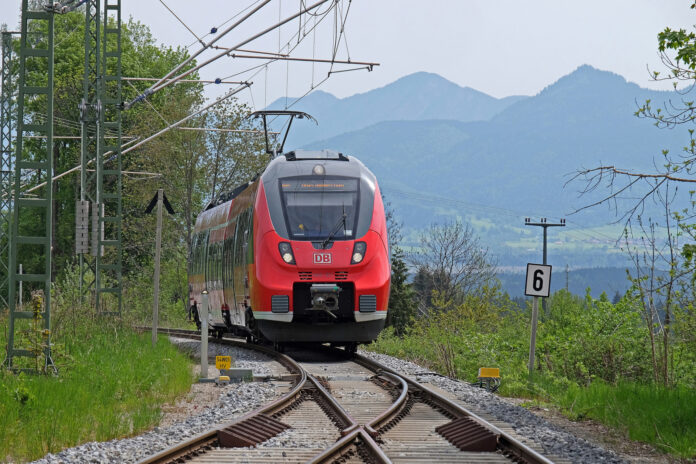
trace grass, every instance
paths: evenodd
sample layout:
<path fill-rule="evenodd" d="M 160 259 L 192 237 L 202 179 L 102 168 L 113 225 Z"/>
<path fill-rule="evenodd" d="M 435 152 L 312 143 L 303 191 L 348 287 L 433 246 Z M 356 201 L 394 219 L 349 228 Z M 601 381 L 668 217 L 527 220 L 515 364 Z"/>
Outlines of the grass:
<path fill-rule="evenodd" d="M 624 431 L 630 439 L 653 444 L 663 451 L 684 458 L 692 458 L 696 456 L 696 391 L 684 388 L 668 388 L 630 383 L 622 383 L 612 385 L 601 382 L 595 382 L 587 387 L 572 386 L 563 392 L 557 392 L 552 395 L 552 401 L 557 405 L 572 419 L 590 418 Z"/>
<path fill-rule="evenodd" d="M 151 346 L 149 334 L 137 334 L 119 323 L 103 319 L 94 319 L 90 321 L 84 320 L 61 336 L 54 337 L 54 352 L 60 372 L 58 377 L 22 374 L 16 375 L 0 369 L 0 460 L 32 460 L 68 447 L 95 440 L 102 441 L 136 434 L 157 424 L 161 416 L 160 406 L 188 391 L 193 380 L 188 358 L 179 352 L 164 337 L 160 337 L 155 348 Z M 0 333 L 0 344 L 5 345 L 6 329 Z M 6 327 L 6 315 L 1 322 Z"/>

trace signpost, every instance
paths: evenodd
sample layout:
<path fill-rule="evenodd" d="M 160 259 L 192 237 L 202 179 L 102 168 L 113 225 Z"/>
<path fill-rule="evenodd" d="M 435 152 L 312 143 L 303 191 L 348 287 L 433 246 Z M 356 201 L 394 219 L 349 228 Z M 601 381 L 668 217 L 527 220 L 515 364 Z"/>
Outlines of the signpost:
<path fill-rule="evenodd" d="M 147 214 L 151 213 L 156 204 L 157 208 L 156 244 L 155 261 L 154 284 L 153 316 L 152 329 L 152 346 L 156 346 L 157 338 L 158 317 L 159 303 L 160 277 L 161 234 L 162 226 L 162 207 L 165 206 L 170 215 L 174 214 L 173 208 L 165 196 L 163 189 L 159 189 L 144 212 Z"/>
<path fill-rule="evenodd" d="M 216 368 L 219 370 L 226 369 L 230 369 L 231 367 L 231 356 L 216 356 Z"/>
<path fill-rule="evenodd" d="M 538 316 L 538 297 L 548 297 L 550 292 L 550 283 L 552 266 L 549 265 L 528 263 L 527 268 L 525 291 L 525 295 L 534 297 L 533 302 L 529 362 L 529 378 L 532 380 L 535 357 L 536 333 Z"/>
<path fill-rule="evenodd" d="M 208 293 L 206 289 L 202 293 L 202 304 L 200 317 L 201 321 L 201 367 L 200 382 L 211 382 L 208 378 Z"/>

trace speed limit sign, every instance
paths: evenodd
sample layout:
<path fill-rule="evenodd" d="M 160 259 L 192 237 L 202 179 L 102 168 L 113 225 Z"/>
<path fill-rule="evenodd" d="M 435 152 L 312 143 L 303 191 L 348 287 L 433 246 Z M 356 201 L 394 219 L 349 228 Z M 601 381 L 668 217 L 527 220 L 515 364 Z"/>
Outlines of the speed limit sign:
<path fill-rule="evenodd" d="M 527 263 L 527 268 L 525 292 L 525 295 L 539 297 L 548 297 L 550 292 L 550 288 L 551 272 L 552 266 L 548 265 Z"/>

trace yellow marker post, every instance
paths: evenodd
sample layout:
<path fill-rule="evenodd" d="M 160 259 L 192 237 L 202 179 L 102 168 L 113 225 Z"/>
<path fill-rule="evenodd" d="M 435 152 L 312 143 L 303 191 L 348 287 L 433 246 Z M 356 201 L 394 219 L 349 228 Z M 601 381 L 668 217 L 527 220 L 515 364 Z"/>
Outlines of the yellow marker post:
<path fill-rule="evenodd" d="M 480 367 L 478 374 L 477 381 L 475 384 L 482 388 L 485 388 L 491 392 L 495 392 L 499 388 L 501 381 L 499 368 L 494 368 Z"/>
<path fill-rule="evenodd" d="M 499 368 L 491 368 L 481 367 L 483 368 L 479 368 L 478 378 L 500 378 L 500 373 Z"/>
<path fill-rule="evenodd" d="M 231 356 L 216 356 L 216 367 L 218 370 L 223 369 L 230 369 L 231 367 Z"/>

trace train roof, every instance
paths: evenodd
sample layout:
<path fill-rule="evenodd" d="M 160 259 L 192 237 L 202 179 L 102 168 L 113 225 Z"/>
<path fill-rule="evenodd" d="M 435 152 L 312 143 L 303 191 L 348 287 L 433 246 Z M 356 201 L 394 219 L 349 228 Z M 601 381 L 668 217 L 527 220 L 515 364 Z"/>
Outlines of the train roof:
<path fill-rule="evenodd" d="M 337 151 L 323 149 L 325 150 L 295 150 L 278 156 L 269 163 L 260 177 L 268 192 L 277 197 L 278 182 L 280 178 L 303 176 L 312 176 L 314 168 L 317 164 L 323 165 L 326 176 L 352 177 L 360 179 L 362 192 L 371 199 L 376 185 L 376 177 L 361 161 L 354 157 L 345 155 Z M 253 184 L 259 178 L 257 177 L 252 181 L 242 184 L 231 191 L 222 194 L 208 204 L 204 211 L 198 216 L 195 226 L 195 232 L 222 224 L 228 220 L 233 200 Z M 280 206 L 279 202 L 271 202 L 269 206 L 272 211 Z M 362 214 L 367 214 L 370 209 L 366 209 Z M 284 223 L 277 226 L 284 227 Z"/>
<path fill-rule="evenodd" d="M 268 166 L 262 175 L 262 179 L 265 185 L 271 181 L 286 177 L 313 175 L 313 168 L 318 164 L 323 165 L 326 176 L 341 176 L 361 178 L 374 186 L 376 179 L 373 173 L 358 159 L 333 150 L 295 150 L 276 157 Z"/>

